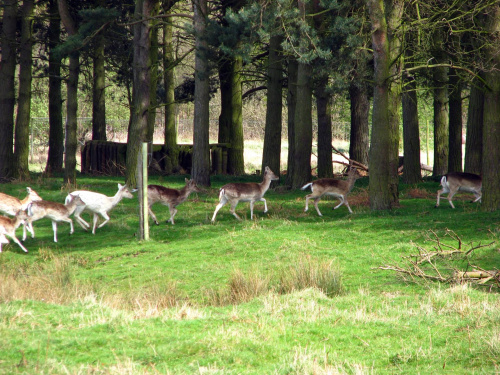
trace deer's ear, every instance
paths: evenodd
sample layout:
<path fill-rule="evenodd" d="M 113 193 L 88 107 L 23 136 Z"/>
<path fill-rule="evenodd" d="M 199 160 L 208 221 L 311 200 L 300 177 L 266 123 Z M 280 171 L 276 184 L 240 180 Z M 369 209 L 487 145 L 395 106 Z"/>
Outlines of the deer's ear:
<path fill-rule="evenodd" d="M 187 178 L 185 178 L 185 182 L 188 183 L 189 181 L 189 179 Z"/>

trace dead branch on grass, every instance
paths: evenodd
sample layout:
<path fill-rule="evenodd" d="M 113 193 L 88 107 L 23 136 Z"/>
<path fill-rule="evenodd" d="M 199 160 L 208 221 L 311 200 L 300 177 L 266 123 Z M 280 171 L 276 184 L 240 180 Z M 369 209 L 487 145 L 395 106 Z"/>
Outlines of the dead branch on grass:
<path fill-rule="evenodd" d="M 444 242 L 435 231 L 429 230 L 426 234 L 426 240 L 433 242 L 432 246 L 433 250 L 429 250 L 421 246 L 411 242 L 417 249 L 418 253 L 405 256 L 401 256 L 405 264 L 400 265 L 396 264 L 388 264 L 377 267 L 379 269 L 392 271 L 396 272 L 404 278 L 419 279 L 449 283 L 473 283 L 479 285 L 487 285 L 500 287 L 500 271 L 496 270 L 485 270 L 478 266 L 470 263 L 470 256 L 475 250 L 493 245 L 495 241 L 485 244 L 475 244 L 471 243 L 465 246 L 461 238 L 452 230 L 446 229 L 445 236 L 451 237 L 456 243 L 456 245 L 451 245 Z M 455 263 L 462 264 L 462 269 L 458 268 Z"/>

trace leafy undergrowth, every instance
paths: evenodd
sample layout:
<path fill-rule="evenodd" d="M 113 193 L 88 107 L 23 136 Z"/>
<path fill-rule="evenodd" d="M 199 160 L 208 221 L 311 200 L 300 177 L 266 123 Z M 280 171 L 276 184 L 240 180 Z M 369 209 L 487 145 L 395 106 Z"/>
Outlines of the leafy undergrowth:
<path fill-rule="evenodd" d="M 279 189 L 266 193 L 269 212 L 264 215 L 262 204 L 256 204 L 254 221 L 249 220 L 249 204 L 239 204 L 236 211 L 245 219 L 240 223 L 223 206 L 214 225 L 210 221 L 217 202 L 217 189 L 231 179 L 216 175 L 209 190 L 193 195 L 179 207 L 174 226 L 167 224 L 168 208 L 158 205 L 152 207 L 161 223 L 151 226 L 151 241 L 137 241 L 138 213 L 137 199 L 124 200 L 110 213 L 111 220 L 93 235 L 75 224 L 75 233 L 70 236 L 67 223 L 58 224 L 59 243 L 55 244 L 49 219 L 34 223 L 36 237 L 25 240 L 29 253 L 25 254 L 14 244 L 6 245 L 0 257 L 0 373 L 93 373 L 97 374 L 176 373 L 364 374 L 369 373 L 490 373 L 498 371 L 500 352 L 500 296 L 494 292 L 465 285 L 407 284 L 396 275 L 376 269 L 382 264 L 395 262 L 414 250 L 413 244 L 428 246 L 425 234 L 429 229 L 442 236 L 450 228 L 465 242 L 496 242 L 474 254 L 474 264 L 490 270 L 500 263 L 499 245 L 500 213 L 482 213 L 479 206 L 457 198 L 455 211 L 444 200 L 440 208 L 434 208 L 439 182 L 428 181 L 417 186 L 402 186 L 400 208 L 385 212 L 371 212 L 367 202 L 367 180 L 359 180 L 349 200 L 354 213 L 350 215 L 344 206 L 332 211 L 335 200 L 320 200 L 321 217 L 312 209 L 304 213 L 304 192 Z M 40 179 L 29 185 L 46 199 L 63 202 L 68 187 L 61 187 L 60 179 Z M 113 195 L 121 179 L 79 177 L 78 187 Z M 184 175 L 165 178 L 152 177 L 151 182 L 178 188 L 183 187 Z M 1 192 L 24 198 L 26 184 L 1 185 Z M 241 181 L 259 180 L 249 175 Z"/>

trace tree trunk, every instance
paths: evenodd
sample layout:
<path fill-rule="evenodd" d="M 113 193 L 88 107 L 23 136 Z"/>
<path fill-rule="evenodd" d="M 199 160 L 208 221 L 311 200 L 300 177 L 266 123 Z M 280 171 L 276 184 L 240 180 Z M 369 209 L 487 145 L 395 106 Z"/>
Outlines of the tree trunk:
<path fill-rule="evenodd" d="M 281 143 L 282 121 L 282 85 L 283 81 L 282 62 L 281 43 L 283 39 L 281 35 L 274 35 L 270 38 L 268 62 L 267 91 L 266 119 L 262 163 L 262 172 L 267 165 L 278 176 L 281 168 Z"/>
<path fill-rule="evenodd" d="M 195 40 L 195 83 L 194 106 L 193 156 L 192 159 L 192 177 L 200 186 L 210 186 L 210 161 L 209 138 L 209 83 L 208 58 L 206 54 L 208 50 L 208 44 L 204 37 L 208 13 L 207 0 L 193 0 L 194 15 L 193 22 L 196 35 Z"/>
<path fill-rule="evenodd" d="M 318 154 L 317 171 L 318 177 L 323 178 L 333 177 L 332 152 L 332 131 L 331 108 L 331 94 L 326 91 L 326 87 L 328 82 L 328 76 L 324 76 L 319 79 L 318 85 L 316 88 L 316 101 L 318 124 Z"/>
<path fill-rule="evenodd" d="M 15 45 L 16 39 L 16 16 L 17 0 L 3 0 L 3 21 L 0 38 L 1 46 L 0 77 L 0 115 L 0 182 L 5 182 L 12 177 L 13 168 L 12 164 L 13 156 L 14 115 L 15 93 L 14 79 L 16 64 L 16 49 Z"/>
<path fill-rule="evenodd" d="M 403 175 L 403 179 L 406 184 L 416 184 L 422 180 L 421 172 L 420 145 L 419 124 L 417 98 L 417 85 L 414 77 L 407 77 L 406 80 L 405 90 L 402 95 L 403 127 L 404 164 Z"/>
<path fill-rule="evenodd" d="M 230 133 L 232 117 L 232 83 L 231 79 L 232 71 L 232 60 L 227 56 L 221 56 L 219 64 L 219 78 L 220 84 L 221 106 L 221 111 L 219 117 L 219 122 L 218 143 L 230 143 Z"/>
<path fill-rule="evenodd" d="M 76 182 L 76 168 L 77 132 L 78 91 L 79 67 L 79 53 L 75 51 L 69 55 L 69 69 L 67 85 L 67 107 L 66 122 L 64 170 L 64 180 L 67 184 Z M 68 35 L 72 36 L 77 33 L 77 27 L 70 13 L 66 0 L 58 0 L 58 7 L 60 16 Z"/>
<path fill-rule="evenodd" d="M 164 73 L 164 81 L 166 102 L 165 109 L 165 123 L 164 144 L 170 147 L 175 147 L 177 144 L 176 114 L 175 95 L 174 91 L 175 87 L 175 79 L 173 63 L 175 58 L 172 37 L 172 18 L 168 18 L 164 20 L 163 35 L 164 57 L 163 65 Z"/>
<path fill-rule="evenodd" d="M 447 88 L 448 80 L 447 67 L 436 67 L 433 71 L 434 122 L 434 157 L 433 176 L 439 176 L 448 173 L 448 142 L 449 138 L 448 133 L 448 92 Z M 437 61 L 441 62 L 442 59 L 440 51 L 443 41 L 443 37 L 440 30 L 435 32 L 433 43 L 436 51 Z"/>
<path fill-rule="evenodd" d="M 48 158 L 45 171 L 48 175 L 62 172 L 63 168 L 64 152 L 64 137 L 62 121 L 61 64 L 61 58 L 53 52 L 55 48 L 60 42 L 60 33 L 61 33 L 59 12 L 57 6 L 57 0 L 50 0 L 49 5 L 49 28 L 48 32 L 49 42 L 49 64 L 48 68 L 49 80 L 49 93 L 48 102 L 49 120 L 49 141 Z"/>
<path fill-rule="evenodd" d="M 462 92 L 462 84 L 455 69 L 451 69 L 449 77 L 449 85 L 450 89 L 449 100 L 449 144 L 448 167 L 448 171 L 462 172 L 462 126 L 463 128 L 462 119 L 462 100 L 461 96 Z"/>
<path fill-rule="evenodd" d="M 151 21 L 148 19 L 152 11 L 154 0 L 136 0 L 135 16 L 136 22 L 134 26 L 133 53 L 133 78 L 132 109 L 133 111 L 128 133 L 126 163 L 126 183 L 131 187 L 137 187 L 137 169 L 138 157 L 146 138 L 148 122 L 148 116 L 150 105 L 150 86 L 151 82 L 150 71 L 150 33 Z"/>
<path fill-rule="evenodd" d="M 105 70 L 105 58 L 104 54 L 105 42 L 104 36 L 100 33 L 96 37 L 94 41 L 95 45 L 93 53 L 94 53 L 93 60 L 93 94 L 92 101 L 93 99 L 92 116 L 92 140 L 102 140 L 106 141 L 106 128 L 105 85 L 106 87 L 105 79 L 106 75 Z M 103 6 L 103 1 L 101 0 L 99 6 Z"/>
<path fill-rule="evenodd" d="M 295 126 L 295 151 L 294 172 L 292 178 L 292 188 L 300 188 L 311 179 L 311 163 L 312 141 L 312 90 L 310 85 L 312 73 L 312 66 L 308 64 L 299 62 L 297 74 L 297 103 L 301 103 L 295 107 L 295 116 L 294 120 Z"/>
<path fill-rule="evenodd" d="M 240 175 L 244 174 L 244 140 L 242 114 L 242 78 L 241 73 L 243 65 L 243 61 L 241 56 L 235 56 L 232 64 L 231 83 L 232 87 L 231 106 L 231 112 L 232 116 L 230 134 L 230 140 L 231 146 L 228 151 L 228 173 L 234 175 Z"/>
<path fill-rule="evenodd" d="M 22 8 L 22 26 L 21 31 L 19 92 L 15 132 L 15 148 L 14 157 L 15 161 L 14 176 L 26 179 L 29 175 L 29 136 L 31 108 L 31 93 L 32 71 L 32 39 L 33 9 L 34 7 L 33 0 L 24 0 Z"/>
<path fill-rule="evenodd" d="M 357 82 L 352 82 L 349 88 L 351 121 L 350 139 L 349 152 L 349 157 L 365 165 L 368 165 L 369 139 L 369 103 L 367 89 L 363 83 Z"/>
<path fill-rule="evenodd" d="M 372 42 L 374 54 L 374 94 L 373 99 L 371 143 L 369 159 L 369 168 L 370 172 L 369 187 L 370 207 L 374 210 L 383 210 L 391 208 L 391 197 L 389 189 L 390 179 L 390 171 L 389 164 L 390 156 L 391 128 L 389 114 L 389 88 L 388 86 L 390 62 L 389 47 L 387 25 L 384 9 L 384 4 L 383 0 L 367 0 L 372 28 Z"/>
<path fill-rule="evenodd" d="M 288 115 L 287 119 L 288 141 L 287 171 L 286 180 L 286 185 L 290 187 L 292 186 L 294 170 L 295 150 L 295 111 L 297 103 L 297 83 L 298 63 L 296 59 L 290 58 L 288 61 L 288 73 L 287 104 L 287 109 Z"/>
<path fill-rule="evenodd" d="M 482 174 L 483 127 L 484 92 L 484 88 L 478 80 L 475 80 L 470 91 L 468 111 L 466 135 L 465 160 L 464 171 L 469 173 Z"/>
<path fill-rule="evenodd" d="M 485 74 L 485 80 L 488 85 L 487 89 L 484 95 L 484 112 L 483 145 L 484 149 L 482 161 L 482 170 L 483 182 L 482 189 L 483 193 L 482 200 L 482 209 L 486 211 L 496 211 L 500 209 L 500 170 L 498 165 L 500 158 L 500 70 L 500 57 L 498 54 L 498 46 L 494 44 L 487 50 L 489 59 L 493 65 Z M 486 24 L 486 31 L 491 35 L 498 35 L 500 31 L 500 5 L 496 4 L 489 7 L 488 18 Z"/>
<path fill-rule="evenodd" d="M 149 86 L 150 94 L 149 93 L 150 102 L 148 112 L 148 121 L 145 140 L 152 143 L 153 141 L 154 132 L 156 121 L 156 112 L 158 104 L 157 96 L 158 78 L 159 80 L 158 71 L 158 52 L 159 48 L 158 39 L 158 20 L 152 19 L 150 27 L 150 57 L 149 55 L 150 77 L 151 82 Z M 156 17 L 159 13 L 159 7 L 160 5 L 159 0 L 152 0 L 152 7 L 150 17 Z"/>

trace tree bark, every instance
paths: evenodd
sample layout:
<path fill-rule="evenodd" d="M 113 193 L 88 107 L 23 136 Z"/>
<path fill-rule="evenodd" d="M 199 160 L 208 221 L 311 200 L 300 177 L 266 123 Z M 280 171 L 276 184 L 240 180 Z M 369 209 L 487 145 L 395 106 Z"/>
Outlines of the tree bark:
<path fill-rule="evenodd" d="M 462 90 L 462 84 L 455 69 L 451 69 L 449 76 L 449 85 L 450 89 L 449 100 L 449 144 L 448 167 L 448 171 L 461 172 L 463 171 L 462 162 L 462 130 L 463 126 L 462 121 L 462 100 L 461 96 Z"/>
<path fill-rule="evenodd" d="M 208 58 L 206 55 L 208 50 L 208 44 L 204 37 L 208 13 L 207 4 L 207 0 L 193 0 L 194 16 L 193 22 L 196 35 L 195 40 L 195 83 L 194 106 L 193 154 L 192 161 L 192 177 L 200 186 L 210 186 L 210 161 L 209 138 L 209 81 Z"/>
<path fill-rule="evenodd" d="M 406 82 L 405 89 L 402 95 L 403 125 L 403 136 L 404 158 L 403 181 L 407 184 L 416 184 L 422 180 L 421 171 L 420 148 L 420 143 L 417 94 L 417 85 L 414 77 L 407 77 Z"/>
<path fill-rule="evenodd" d="M 388 85 L 390 61 L 387 23 L 384 10 L 384 4 L 383 0 L 367 0 L 372 28 L 372 41 L 375 67 L 374 74 L 374 93 L 373 100 L 371 144 L 369 158 L 369 166 L 370 174 L 369 187 L 370 207 L 374 210 L 383 210 L 391 208 L 391 198 L 389 189 L 390 179 L 390 171 L 389 164 L 390 156 L 391 128 L 389 114 L 389 89 Z"/>
<path fill-rule="evenodd" d="M 152 143 L 153 141 L 154 132 L 156 121 L 156 112 L 158 104 L 157 94 L 158 80 L 159 79 L 158 72 L 158 52 L 159 48 L 158 39 L 158 31 L 159 23 L 156 19 L 152 19 L 150 27 L 150 57 L 149 55 L 150 77 L 151 81 L 149 87 L 150 92 L 149 97 L 150 102 L 148 112 L 148 121 L 145 140 Z M 150 17 L 156 17 L 159 13 L 159 7 L 160 5 L 159 0 L 152 0 Z"/>
<path fill-rule="evenodd" d="M 232 60 L 227 56 L 222 56 L 219 60 L 219 78 L 220 84 L 221 106 L 221 111 L 219 117 L 219 122 L 218 143 L 230 143 L 230 133 L 232 117 L 232 83 L 231 79 L 232 71 Z"/>
<path fill-rule="evenodd" d="M 318 150 L 317 173 L 319 178 L 326 178 L 333 177 L 332 152 L 332 132 L 331 109 L 331 94 L 326 91 L 326 87 L 328 82 L 328 76 L 322 76 L 319 80 L 316 90 L 316 101 L 318 124 Z"/>
<path fill-rule="evenodd" d="M 291 187 L 293 182 L 294 169 L 295 153 L 295 112 L 297 104 L 297 85 L 298 63 L 296 59 L 292 57 L 288 61 L 288 80 L 287 103 L 288 116 L 287 120 L 288 140 L 287 172 L 286 181 L 287 186 Z"/>
<path fill-rule="evenodd" d="M 106 87 L 105 79 L 106 75 L 105 70 L 105 58 L 104 54 L 105 42 L 104 36 L 100 32 L 94 40 L 95 45 L 93 53 L 93 92 L 92 101 L 93 105 L 92 110 L 92 140 L 106 140 L 106 116 L 105 93 L 105 85 Z M 104 2 L 99 0 L 98 6 L 103 6 Z"/>
<path fill-rule="evenodd" d="M 49 102 L 48 106 L 49 114 L 49 141 L 48 158 L 45 170 L 46 174 L 51 175 L 54 173 L 59 173 L 63 171 L 64 150 L 64 138 L 62 120 L 62 97 L 61 88 L 62 84 L 61 75 L 61 58 L 53 52 L 55 48 L 60 42 L 61 25 L 57 4 L 57 0 L 49 0 L 49 28 L 48 32 L 49 56 L 49 64 L 48 68 L 49 78 Z"/>
<path fill-rule="evenodd" d="M 308 64 L 299 62 L 297 74 L 297 103 L 301 103 L 295 107 L 295 116 L 294 120 L 295 126 L 295 151 L 294 172 L 292 178 L 292 188 L 300 188 L 311 179 L 311 163 L 312 141 L 312 89 L 310 85 L 312 74 L 312 66 Z"/>
<path fill-rule="evenodd" d="M 163 33 L 163 37 L 164 59 L 163 63 L 164 73 L 164 81 L 166 102 L 165 107 L 165 123 L 164 144 L 170 147 L 175 147 L 177 144 L 176 114 L 175 95 L 174 91 L 175 87 L 175 72 L 173 64 L 175 59 L 174 52 L 172 30 L 173 25 L 171 18 L 167 18 L 164 22 Z"/>
<path fill-rule="evenodd" d="M 148 122 L 148 114 L 150 106 L 150 86 L 151 82 L 150 73 L 150 31 L 151 21 L 148 19 L 152 11 L 154 0 L 136 0 L 135 17 L 137 23 L 134 26 L 134 31 L 133 48 L 134 52 L 133 59 L 133 80 L 132 109 L 133 111 L 128 133 L 126 163 L 126 182 L 128 186 L 137 187 L 137 170 L 138 156 L 141 151 L 142 143 L 146 141 L 146 137 Z"/>
<path fill-rule="evenodd" d="M 12 167 L 13 154 L 14 116 L 15 90 L 14 79 L 16 64 L 16 50 L 15 46 L 16 36 L 16 24 L 17 0 L 4 0 L 3 4 L 4 8 L 3 13 L 3 21 L 0 38 L 1 46 L 0 77 L 0 178 L 0 182 L 5 182 L 12 178 L 13 166 Z"/>
<path fill-rule="evenodd" d="M 282 121 L 282 87 L 283 81 L 282 62 L 281 44 L 283 39 L 281 35 L 273 35 L 270 39 L 268 60 L 267 79 L 267 95 L 266 118 L 263 152 L 262 163 L 262 172 L 267 165 L 278 176 L 281 168 L 281 143 Z"/>
<path fill-rule="evenodd" d="M 244 139 L 242 113 L 242 78 L 241 73 L 243 65 L 243 60 L 241 56 L 235 56 L 232 63 L 231 82 L 232 89 L 231 102 L 231 117 L 230 140 L 231 146 L 228 151 L 228 173 L 234 175 L 240 175 L 244 174 Z"/>
<path fill-rule="evenodd" d="M 349 88 L 351 121 L 350 141 L 349 150 L 349 157 L 365 165 L 368 165 L 369 141 L 369 103 L 366 85 L 359 82 L 352 82 Z"/>
<path fill-rule="evenodd" d="M 467 122 L 466 137 L 465 158 L 464 171 L 469 173 L 482 174 L 483 126 L 484 93 L 484 88 L 479 80 L 475 80 L 470 90 L 468 111 Z"/>
<path fill-rule="evenodd" d="M 484 95 L 484 112 L 483 145 L 484 149 L 482 161 L 482 170 L 483 182 L 482 189 L 483 193 L 482 200 L 482 209 L 485 211 L 496 211 L 500 209 L 500 171 L 499 167 L 500 153 L 500 63 L 500 57 L 498 54 L 498 36 L 500 33 L 500 5 L 496 4 L 489 7 L 488 18 L 486 24 L 486 31 L 492 36 L 492 44 L 487 51 L 487 56 L 492 65 L 489 70 L 485 73 L 485 80 L 488 85 Z"/>
<path fill-rule="evenodd" d="M 29 178 L 29 135 L 31 111 L 31 93 L 32 71 L 32 36 L 33 14 L 34 5 L 33 0 L 24 0 L 22 8 L 22 17 L 20 55 L 19 92 L 15 131 L 15 146 L 14 157 L 15 161 L 14 176 L 24 179 Z"/>
<path fill-rule="evenodd" d="M 73 51 L 69 57 L 69 69 L 67 85 L 67 104 L 65 144 L 64 169 L 64 183 L 74 183 L 76 180 L 76 168 L 77 132 L 78 91 L 79 67 L 79 52 Z M 77 27 L 70 13 L 66 0 L 58 0 L 59 14 L 69 36 L 77 34 Z"/>

